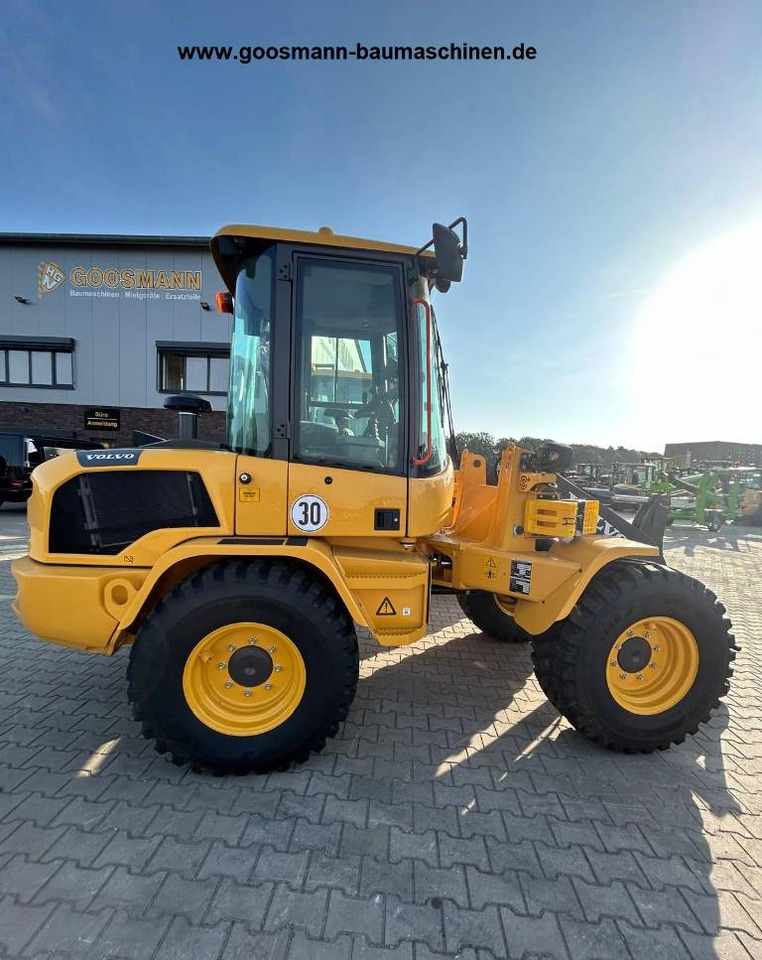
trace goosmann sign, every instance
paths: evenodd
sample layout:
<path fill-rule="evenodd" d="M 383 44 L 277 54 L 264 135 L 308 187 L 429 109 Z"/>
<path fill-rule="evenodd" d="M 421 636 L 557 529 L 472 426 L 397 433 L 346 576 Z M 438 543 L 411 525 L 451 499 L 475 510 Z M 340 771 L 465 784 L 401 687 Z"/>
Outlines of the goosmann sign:
<path fill-rule="evenodd" d="M 90 288 L 160 290 L 202 291 L 202 270 L 163 270 L 105 267 L 107 268 L 74 266 L 69 273 L 69 282 L 73 288 Z M 65 281 L 66 275 L 62 268 L 54 262 L 46 261 L 38 264 L 38 295 L 42 296 L 55 290 Z"/>

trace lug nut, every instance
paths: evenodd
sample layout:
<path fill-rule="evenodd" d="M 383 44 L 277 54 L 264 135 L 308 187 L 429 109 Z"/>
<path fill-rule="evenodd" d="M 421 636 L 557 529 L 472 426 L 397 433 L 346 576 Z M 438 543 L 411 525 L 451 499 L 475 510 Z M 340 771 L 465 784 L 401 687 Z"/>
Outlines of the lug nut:
<path fill-rule="evenodd" d="M 633 630 L 631 629 L 627 631 L 627 637 L 632 637 L 633 635 Z"/>
<path fill-rule="evenodd" d="M 625 673 L 620 673 L 619 678 L 624 681 L 627 677 L 627 674 Z"/>
<path fill-rule="evenodd" d="M 276 651 L 276 647 L 275 646 L 271 646 L 268 648 L 268 652 L 272 654 L 273 653 Z"/>
<path fill-rule="evenodd" d="M 652 662 L 649 664 L 650 668 L 655 669 L 657 668 L 657 666 L 656 662 Z"/>
<path fill-rule="evenodd" d="M 265 684 L 265 689 L 268 690 L 268 691 L 272 689 L 272 683 L 268 682 L 266 683 Z"/>
<path fill-rule="evenodd" d="M 228 648 L 228 649 L 230 652 L 234 652 L 236 648 L 235 645 L 231 644 L 230 644 Z"/>
<path fill-rule="evenodd" d="M 644 637 L 646 640 L 650 638 L 651 634 L 649 630 L 644 633 Z"/>
<path fill-rule="evenodd" d="M 218 669 L 221 670 L 222 670 L 226 667 L 226 663 L 224 662 L 220 662 L 218 665 Z"/>
<path fill-rule="evenodd" d="M 249 645 L 253 645 L 256 644 L 256 638 L 252 637 L 250 637 L 248 643 L 249 641 Z"/>
<path fill-rule="evenodd" d="M 616 659 L 611 661 L 610 662 L 610 666 L 614 667 L 617 666 L 618 661 Z"/>
<path fill-rule="evenodd" d="M 282 670 L 282 665 L 279 664 L 274 667 L 275 672 L 281 672 Z"/>
<path fill-rule="evenodd" d="M 641 674 L 637 674 L 636 677 L 637 680 L 642 681 L 643 679 L 643 675 Z"/>
<path fill-rule="evenodd" d="M 660 651 L 660 647 L 659 645 L 655 645 L 653 648 L 654 652 L 658 652 Z"/>
<path fill-rule="evenodd" d="M 226 681 L 225 683 L 225 687 L 228 689 L 232 688 L 233 684 L 233 682 L 231 681 Z"/>
<path fill-rule="evenodd" d="M 250 689 L 246 689 L 244 692 L 244 696 L 247 697 L 251 697 L 252 693 Z"/>

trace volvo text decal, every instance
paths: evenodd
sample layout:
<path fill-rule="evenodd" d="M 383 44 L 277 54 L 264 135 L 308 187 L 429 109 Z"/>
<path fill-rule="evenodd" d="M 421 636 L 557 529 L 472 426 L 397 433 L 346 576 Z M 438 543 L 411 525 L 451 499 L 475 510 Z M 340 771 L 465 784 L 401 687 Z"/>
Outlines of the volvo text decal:
<path fill-rule="evenodd" d="M 112 450 L 77 451 L 77 458 L 81 466 L 92 467 L 136 466 L 143 450 L 124 450 L 110 449 Z"/>

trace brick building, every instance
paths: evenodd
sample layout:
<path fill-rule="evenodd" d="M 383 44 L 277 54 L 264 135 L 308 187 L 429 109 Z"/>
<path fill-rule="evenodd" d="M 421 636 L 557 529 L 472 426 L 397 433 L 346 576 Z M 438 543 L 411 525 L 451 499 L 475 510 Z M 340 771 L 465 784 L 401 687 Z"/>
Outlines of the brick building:
<path fill-rule="evenodd" d="M 697 463 L 705 461 L 740 461 L 745 464 L 755 465 L 762 464 L 762 444 L 743 443 L 728 441 L 699 441 L 692 443 L 669 443 L 665 445 L 664 457 L 685 458 L 686 463 Z"/>
<path fill-rule="evenodd" d="M 177 414 L 162 409 L 166 395 L 185 390 L 208 397 L 214 410 L 200 419 L 199 436 L 208 439 L 223 439 L 232 318 L 214 310 L 214 296 L 221 282 L 204 237 L 7 234 L 0 234 L 0 430 L 31 429 L 131 446 L 135 430 L 166 437 L 176 435 Z"/>

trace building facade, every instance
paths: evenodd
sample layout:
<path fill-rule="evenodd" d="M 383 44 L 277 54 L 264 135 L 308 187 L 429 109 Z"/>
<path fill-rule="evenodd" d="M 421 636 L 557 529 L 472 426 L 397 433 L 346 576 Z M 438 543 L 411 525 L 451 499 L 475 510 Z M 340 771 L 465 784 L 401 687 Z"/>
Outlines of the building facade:
<path fill-rule="evenodd" d="M 204 237 L 174 237 L 0 234 L 0 431 L 26 429 L 108 441 L 116 445 L 132 445 L 134 430 L 166 438 L 177 434 L 177 414 L 162 407 L 167 395 L 185 390 L 208 398 L 214 410 L 199 419 L 199 437 L 218 441 L 223 439 L 232 317 L 215 310 L 215 293 L 222 285 Z"/>
<path fill-rule="evenodd" d="M 664 457 L 675 458 L 685 458 L 687 464 L 705 461 L 739 461 L 745 464 L 753 465 L 762 464 L 762 444 L 743 443 L 727 441 L 698 441 L 693 443 L 669 443 L 665 445 Z"/>

